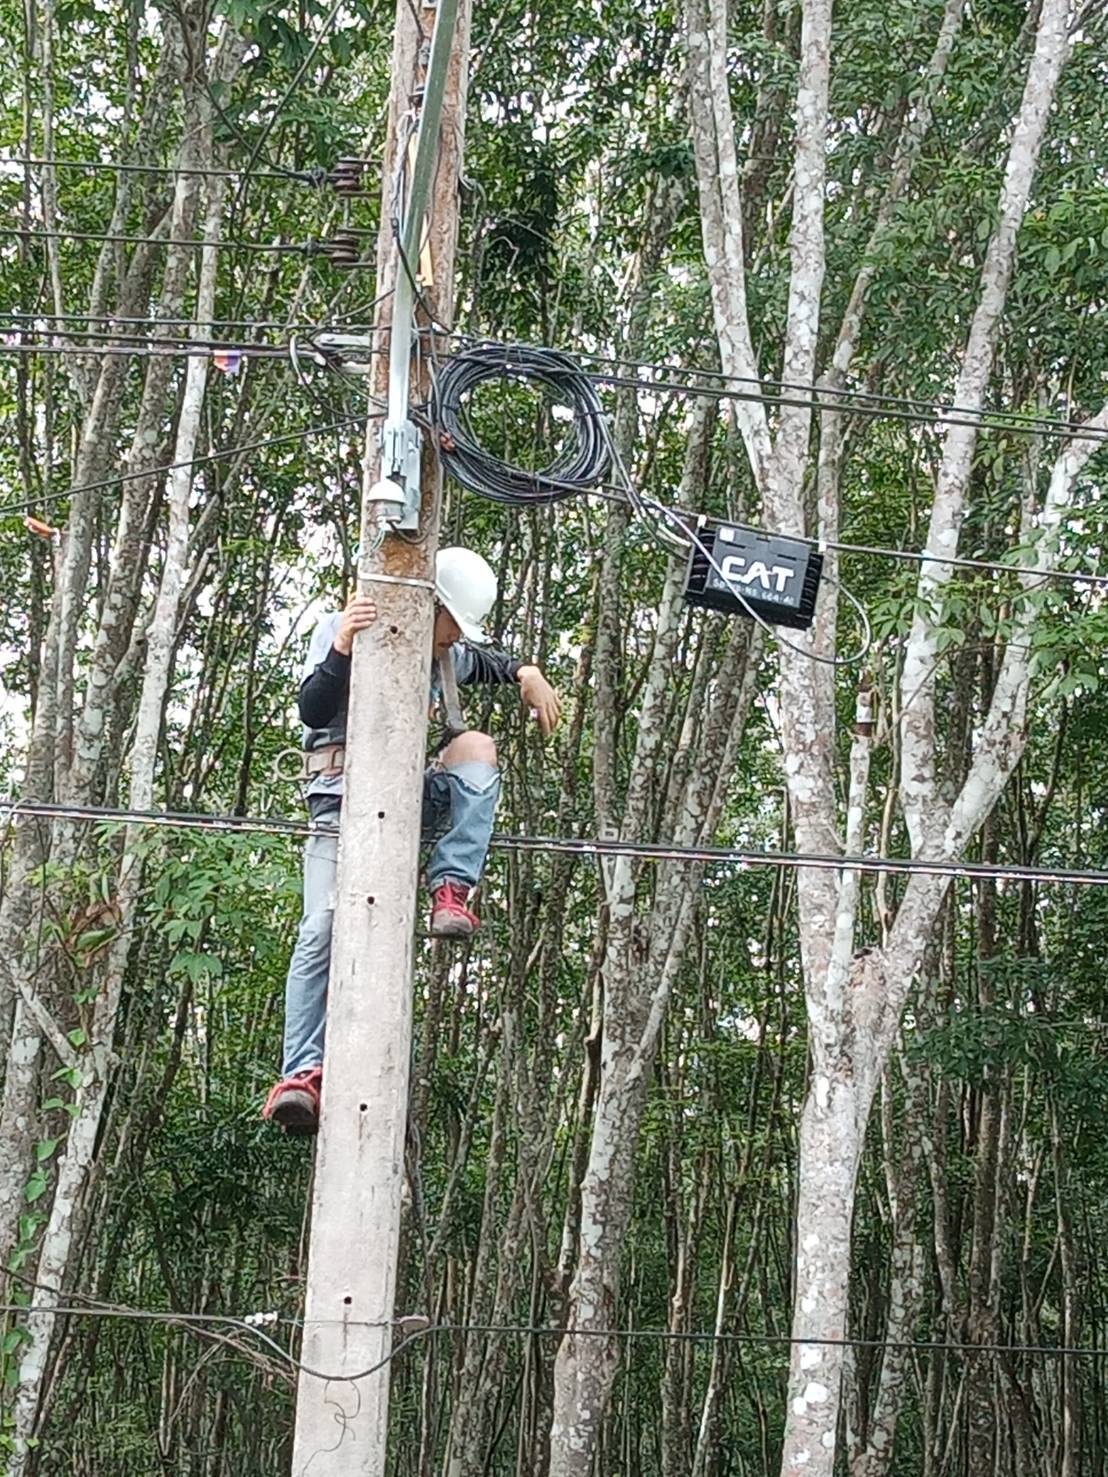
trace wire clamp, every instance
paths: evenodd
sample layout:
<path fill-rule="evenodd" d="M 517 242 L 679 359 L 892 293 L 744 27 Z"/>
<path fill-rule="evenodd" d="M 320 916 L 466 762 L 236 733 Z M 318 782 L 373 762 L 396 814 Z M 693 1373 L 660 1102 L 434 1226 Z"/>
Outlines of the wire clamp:
<path fill-rule="evenodd" d="M 311 335 L 309 341 L 316 354 L 317 360 L 321 365 L 333 362 L 349 373 L 368 374 L 371 368 L 375 336 L 370 334 L 359 334 L 335 332 L 318 332 Z"/>

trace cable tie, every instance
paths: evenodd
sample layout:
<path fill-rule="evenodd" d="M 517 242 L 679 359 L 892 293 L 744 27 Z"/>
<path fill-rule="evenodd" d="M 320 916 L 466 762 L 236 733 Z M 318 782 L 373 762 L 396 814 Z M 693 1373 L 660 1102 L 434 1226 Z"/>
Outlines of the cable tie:
<path fill-rule="evenodd" d="M 359 572 L 359 578 L 368 583 L 382 583 L 423 589 L 433 592 L 436 587 L 434 582 L 423 578 L 398 576 L 371 573 L 367 574 Z"/>

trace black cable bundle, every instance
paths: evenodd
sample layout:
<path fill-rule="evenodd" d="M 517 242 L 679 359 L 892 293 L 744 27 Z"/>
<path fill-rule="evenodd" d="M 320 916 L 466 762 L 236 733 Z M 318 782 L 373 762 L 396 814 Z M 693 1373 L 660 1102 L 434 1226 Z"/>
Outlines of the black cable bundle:
<path fill-rule="evenodd" d="M 476 345 L 451 357 L 437 374 L 431 405 L 437 446 L 444 468 L 466 489 L 489 499 L 514 505 L 546 504 L 591 490 L 605 476 L 610 460 L 608 432 L 604 412 L 591 378 L 568 356 L 551 349 L 489 343 Z M 558 401 L 573 409 L 573 440 L 541 471 L 528 471 L 501 460 L 484 449 L 473 436 L 466 400 L 480 384 L 496 379 L 529 381 L 547 387 Z"/>

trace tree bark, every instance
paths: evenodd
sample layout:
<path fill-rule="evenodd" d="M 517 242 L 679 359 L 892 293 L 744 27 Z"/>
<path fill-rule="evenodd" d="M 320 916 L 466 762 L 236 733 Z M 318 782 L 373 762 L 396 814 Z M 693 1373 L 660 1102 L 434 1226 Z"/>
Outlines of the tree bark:
<path fill-rule="evenodd" d="M 141 892 L 144 854 L 141 828 L 130 826 L 126 834 L 116 887 L 120 926 L 108 954 L 103 984 L 94 1008 L 88 1063 L 76 1095 L 48 1221 L 39 1252 L 13 1415 L 13 1448 L 8 1477 L 21 1477 L 38 1417 L 49 1350 L 56 1323 L 50 1312 L 62 1288 L 74 1246 L 74 1234 L 112 1074 L 115 1028 Z M 149 809 L 153 802 L 158 743 L 166 697 L 181 594 L 185 584 L 192 471 L 187 464 L 195 454 L 208 370 L 207 358 L 196 354 L 189 359 L 177 428 L 174 461 L 185 464 L 171 474 L 168 535 L 159 590 L 151 626 L 130 769 L 130 801 L 136 809 Z M 214 307 L 218 251 L 227 178 L 216 174 L 208 177 L 194 337 L 208 338 Z M 195 129 L 189 144 L 189 164 L 203 169 L 213 164 L 210 105 L 202 85 L 193 95 Z M 245 40 L 226 32 L 214 69 L 222 83 L 235 73 L 245 49 Z M 193 191 L 196 175 L 181 175 L 177 190 Z"/>

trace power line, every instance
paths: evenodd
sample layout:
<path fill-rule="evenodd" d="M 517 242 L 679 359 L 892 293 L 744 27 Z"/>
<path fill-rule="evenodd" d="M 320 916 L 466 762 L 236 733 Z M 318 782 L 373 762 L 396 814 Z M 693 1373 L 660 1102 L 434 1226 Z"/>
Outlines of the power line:
<path fill-rule="evenodd" d="M 305 1365 L 248 1318 L 216 1314 L 179 1313 L 105 1304 L 61 1304 L 35 1307 L 0 1302 L 0 1314 L 87 1317 L 191 1327 L 229 1327 L 259 1339 L 294 1368 L 316 1379 L 354 1383 L 380 1370 L 411 1344 L 434 1337 L 482 1335 L 488 1337 L 507 1335 L 536 1338 L 595 1338 L 628 1342 L 652 1340 L 668 1343 L 724 1344 L 784 1348 L 797 1346 L 960 1354 L 1102 1359 L 1108 1358 L 1108 1348 L 1074 1345 L 983 1343 L 966 1344 L 947 1340 L 898 1340 L 724 1331 L 696 1331 L 623 1327 L 579 1328 L 532 1324 L 427 1323 L 408 1332 L 385 1358 L 355 1374 L 331 1374 Z M 343 1321 L 346 1327 L 406 1329 L 416 1320 L 403 1318 L 387 1322 Z M 318 1326 L 335 1320 L 291 1319 L 286 1321 L 297 1327 Z"/>
<path fill-rule="evenodd" d="M 664 843 L 495 833 L 491 844 L 498 850 L 594 857 L 623 857 L 655 862 L 842 871 L 882 874 L 921 875 L 959 879 L 1108 886 L 1108 869 L 1060 868 L 860 855 L 813 854 L 723 846 L 668 846 Z M 120 807 L 74 805 L 9 799 L 0 801 L 0 819 L 24 816 L 48 820 L 86 820 L 107 823 L 130 823 L 176 829 L 243 834 L 269 834 L 299 836 L 337 833 L 338 825 L 283 817 L 240 816 L 213 812 L 135 811 Z"/>
<path fill-rule="evenodd" d="M 995 572 L 1051 580 L 1085 583 L 1099 587 L 1108 586 L 1108 575 L 1042 567 L 1016 565 L 1000 561 L 966 557 L 934 555 L 924 551 L 896 550 L 838 540 L 805 539 L 801 541 L 847 553 L 862 555 L 894 557 L 904 561 L 920 563 L 940 563 L 954 567 L 985 572 Z"/>
<path fill-rule="evenodd" d="M 205 357 L 214 353 L 231 353 L 245 358 L 284 359 L 289 355 L 289 344 L 239 343 L 217 340 L 197 340 L 124 333 L 64 330 L 65 340 L 89 340 L 88 348 L 78 344 L 0 343 L 0 353 L 116 355 L 138 357 Z M 790 535 L 794 540 L 824 550 L 886 558 L 919 564 L 937 563 L 968 570 L 1014 575 L 1056 582 L 1108 587 L 1108 574 L 1014 564 L 1001 560 L 931 554 L 927 552 L 800 535 Z M 636 501 L 621 483 L 603 482 L 586 491 L 585 495 L 636 507 Z M 676 518 L 699 518 L 701 511 L 646 498 L 648 505 Z M 248 320 L 224 320 L 226 326 L 288 328 L 278 321 L 253 323 Z M 743 520 L 723 520 L 761 535 L 771 532 Z M 118 321 L 153 324 L 164 321 L 186 324 L 194 320 L 127 319 Z M 0 507 L 0 515 L 23 508 L 23 504 Z M 47 502 L 68 496 L 68 492 L 47 495 Z M 105 485 L 127 480 L 126 476 L 105 480 Z M 60 315 L 23 315 L 29 317 L 56 318 Z M 64 315 L 71 320 L 85 321 L 77 315 Z M 311 331 L 321 331 L 319 325 L 309 325 Z M 37 332 L 23 327 L 21 333 Z M 100 321 L 113 321 L 106 314 Z M 370 330 L 384 335 L 388 330 Z"/>
<path fill-rule="evenodd" d="M 200 340 L 129 342 L 122 335 L 65 334 L 65 342 L 47 343 L 36 342 L 0 343 L 0 354 L 31 355 L 74 355 L 140 358 L 187 358 L 210 357 L 216 353 L 234 354 L 241 358 L 280 360 L 288 357 L 287 346 L 256 344 L 239 345 L 217 342 L 206 343 Z"/>
<path fill-rule="evenodd" d="M 572 357 L 625 366 L 672 378 L 650 380 L 600 371 L 589 371 L 589 378 L 612 387 L 669 392 L 698 398 L 729 399 L 861 415 L 871 419 L 892 419 L 916 424 L 968 426 L 984 432 L 1010 431 L 1022 434 L 1108 442 L 1108 428 L 1090 428 L 1077 421 L 987 406 L 977 409 L 956 404 L 854 389 L 839 389 L 814 383 L 725 375 L 721 371 L 656 363 L 574 348 Z M 74 232 L 21 231 L 14 228 L 3 228 L 0 237 L 56 237 L 62 239 L 202 246 L 208 243 L 223 248 L 267 252 L 316 252 L 320 244 L 177 241 L 146 237 L 108 236 Z M 432 324 L 427 332 L 481 346 L 549 353 L 543 347 L 504 340 L 493 340 Z M 709 380 L 709 385 L 686 385 L 671 376 Z M 755 385 L 758 390 L 742 391 L 727 388 L 732 385 Z M 804 398 L 779 393 L 783 390 L 799 392 Z M 228 320 L 255 327 L 249 320 Z M 373 332 L 373 325 L 365 325 L 366 332 Z"/>
<path fill-rule="evenodd" d="M 171 1327 L 195 1328 L 202 1333 L 209 1326 L 220 1328 L 228 1327 L 257 1339 L 298 1372 L 324 1381 L 341 1380 L 352 1381 L 366 1378 L 385 1366 L 408 1345 L 428 1332 L 427 1328 L 418 1329 L 399 1342 L 385 1358 L 371 1366 L 352 1375 L 337 1375 L 318 1370 L 304 1363 L 247 1318 L 226 1315 L 165 1312 L 111 1305 L 64 1304 L 31 1306 L 14 1303 L 0 1303 L 0 1314 L 91 1317 L 127 1321 L 157 1323 Z M 394 1327 L 398 1324 L 383 1323 L 362 1326 Z"/>
<path fill-rule="evenodd" d="M 858 390 L 836 390 L 824 385 L 736 376 L 699 368 L 656 364 L 576 349 L 568 356 L 622 364 L 672 378 L 650 380 L 598 370 L 588 371 L 587 377 L 597 383 L 644 392 L 664 391 L 693 398 L 734 399 L 771 406 L 787 406 L 858 415 L 875 420 L 894 420 L 913 424 L 966 426 L 982 432 L 1010 432 L 1042 437 L 1064 436 L 1072 440 L 1108 443 L 1108 428 L 1088 427 L 1078 421 L 1039 416 L 991 407 L 973 408 Z M 111 237 L 73 232 L 23 232 L 13 228 L 0 229 L 0 236 L 52 236 L 76 240 L 111 240 L 199 246 L 212 244 L 225 248 L 264 252 L 321 253 L 325 243 L 269 243 L 181 241 L 164 242 L 145 237 Z M 489 339 L 435 325 L 424 331 L 486 348 L 535 352 L 553 352 L 534 345 Z M 688 385 L 671 376 L 694 377 L 714 380 L 712 384 Z M 348 331 L 383 332 L 372 325 L 349 324 Z M 728 389 L 733 384 L 760 386 L 757 390 Z M 798 395 L 782 395 L 779 390 L 798 391 Z M 253 327 L 249 320 L 233 320 Z M 507 373 L 516 367 L 506 362 Z M 131 321 L 158 323 L 153 319 Z"/>
<path fill-rule="evenodd" d="M 830 390 L 818 385 L 797 387 L 810 393 L 804 398 L 784 396 L 772 390 L 752 391 L 728 390 L 722 376 L 717 386 L 687 385 L 674 380 L 652 380 L 591 370 L 585 377 L 597 383 L 644 392 L 664 391 L 695 398 L 734 399 L 771 406 L 781 405 L 860 415 L 873 420 L 893 420 L 926 425 L 952 425 L 972 427 L 982 432 L 1011 432 L 1042 437 L 1065 436 L 1070 440 L 1108 443 L 1108 428 L 1082 426 L 1081 422 L 1038 417 L 986 407 L 978 411 L 948 404 L 912 412 L 891 408 L 903 397 L 884 397 L 890 406 L 853 404 L 849 397 L 882 398 L 871 392 Z M 310 255 L 319 253 L 324 243 L 310 242 L 300 244 L 184 241 L 163 241 L 141 237 L 113 237 L 61 232 L 23 232 L 13 229 L 0 229 L 0 236 L 52 236 L 77 240 L 111 240 L 197 246 L 208 244 L 234 249 L 265 252 L 305 252 Z M 626 361 L 643 368 L 670 375 L 707 376 L 711 371 Z M 475 344 L 507 350 L 532 350 L 532 346 L 499 341 L 480 340 L 456 332 L 447 336 L 472 340 Z M 247 327 L 284 327 L 276 322 L 255 323 L 250 320 L 214 320 Z M 114 319 L 105 314 L 100 320 L 154 324 L 189 320 Z M 349 325 L 347 329 L 368 334 L 387 332 L 372 325 Z M 10 317 L 57 318 L 55 314 L 6 314 Z M 819 399 L 826 394 L 847 397 L 840 402 Z M 574 350 L 579 357 L 612 358 Z M 69 314 L 66 320 L 91 321 L 76 314 Z M 792 382 L 748 382 L 789 386 Z M 516 365 L 506 364 L 506 373 L 516 373 Z M 7 345 L 0 348 L 14 349 L 24 346 Z M 923 402 L 903 401 L 917 406 Z"/>
<path fill-rule="evenodd" d="M 823 390 L 817 386 L 806 397 L 732 389 L 684 385 L 678 382 L 657 380 L 648 381 L 632 376 L 593 372 L 591 378 L 611 386 L 650 391 L 665 391 L 693 398 L 728 399 L 810 409 L 822 412 L 846 413 L 877 421 L 892 420 L 912 424 L 972 427 L 980 431 L 1011 432 L 1040 437 L 1063 435 L 1068 439 L 1108 443 L 1108 429 L 1092 428 L 1065 430 L 1065 423 L 1031 422 L 1016 424 L 997 424 L 996 420 L 1005 418 L 1009 413 L 989 410 L 948 413 L 944 407 L 933 413 L 904 411 L 890 407 L 877 407 L 820 399 Z"/>
<path fill-rule="evenodd" d="M 594 491 L 599 482 L 607 489 L 615 488 L 643 520 L 663 518 L 679 531 L 678 537 L 661 528 L 658 535 L 668 551 L 696 546 L 711 565 L 714 561 L 688 520 L 699 516 L 648 497 L 638 490 L 607 427 L 607 421 L 593 386 L 602 376 L 582 373 L 571 356 L 555 351 L 479 342 L 452 356 L 434 377 L 428 425 L 442 466 L 467 490 L 493 500 L 517 506 L 545 504 Z M 573 429 L 549 466 L 539 470 L 520 468 L 487 450 L 474 433 L 469 414 L 470 399 L 484 383 L 508 380 L 532 384 L 573 411 Z M 850 666 L 864 659 L 871 645 L 866 612 L 845 586 L 842 593 L 857 607 L 865 632 L 859 651 L 846 657 L 823 657 L 789 640 L 751 609 L 741 591 L 730 587 L 746 610 L 774 639 L 811 659 L 834 666 Z M 809 546 L 875 553 L 875 548 L 829 540 L 803 539 Z M 1011 570 L 997 561 L 955 559 L 948 562 L 967 568 Z M 924 553 L 907 556 L 918 562 L 944 562 L 940 557 Z M 621 479 L 617 484 L 602 481 L 610 464 Z M 1060 579 L 1087 580 L 1091 577 L 1063 570 Z M 1025 570 L 1020 572 L 1051 578 L 1054 570 Z"/>
<path fill-rule="evenodd" d="M 719 846 L 691 847 L 668 847 L 661 843 L 634 843 L 611 840 L 509 835 L 494 836 L 494 842 L 500 849 L 594 856 L 622 856 L 657 862 L 666 861 L 711 864 L 734 864 L 743 867 L 763 866 L 781 869 L 846 870 L 861 872 L 1029 882 L 1108 885 L 1108 871 L 1089 869 L 1037 868 L 1026 866 L 891 858 L 865 854 L 856 856 L 792 853 Z"/>
<path fill-rule="evenodd" d="M 0 308 L 0 317 L 16 320 L 16 327 L 22 327 L 24 323 L 40 322 L 77 323 L 102 323 L 112 325 L 127 325 L 160 327 L 191 326 L 196 320 L 190 317 L 139 317 L 105 313 L 98 314 L 73 312 L 61 314 L 37 311 L 22 311 Z M 323 331 L 323 325 L 317 322 L 297 324 L 282 320 L 213 318 L 206 321 L 214 327 L 265 330 L 279 329 L 284 332 L 306 333 Z M 367 334 L 388 332 L 367 324 L 361 331 Z M 28 331 L 49 331 L 29 329 Z"/>
<path fill-rule="evenodd" d="M 255 174 L 254 167 L 262 153 L 265 144 L 282 113 L 305 75 L 340 13 L 345 0 L 335 0 L 335 4 L 325 19 L 316 38 L 271 114 L 252 150 L 245 169 L 242 173 L 231 212 L 233 218 L 237 209 L 238 202 L 249 179 L 262 177 L 260 173 Z"/>
<path fill-rule="evenodd" d="M 611 1327 L 596 1329 L 517 1324 L 444 1324 L 433 1324 L 412 1337 L 442 1334 L 505 1334 L 553 1338 L 596 1338 L 629 1341 L 653 1339 L 671 1343 L 724 1343 L 764 1346 L 815 1346 L 839 1348 L 896 1349 L 925 1352 L 951 1352 L 969 1354 L 1030 1354 L 1063 1357 L 1108 1358 L 1108 1348 L 1085 1346 L 1020 1345 L 996 1343 L 969 1344 L 937 1340 L 891 1340 L 774 1334 Z"/>
<path fill-rule="evenodd" d="M 256 339 L 241 342 L 180 334 L 161 335 L 125 329 L 58 329 L 20 325 L 0 332 L 21 335 L 19 341 L 0 342 L 0 351 L 12 352 L 27 351 L 96 353 L 98 344 L 115 345 L 142 353 L 147 350 L 169 349 L 182 356 L 194 355 L 199 352 L 228 353 L 249 357 L 284 357 L 291 352 L 291 342 L 274 343 Z M 314 336 L 329 331 L 316 324 L 301 331 L 306 343 L 322 355 L 325 350 L 317 347 Z M 341 350 L 326 350 L 333 357 L 341 359 Z M 57 341 L 43 344 L 36 341 L 44 337 Z M 91 345 L 87 350 L 81 347 L 86 341 Z M 279 325 L 289 331 L 288 325 Z"/>
<path fill-rule="evenodd" d="M 501 501 L 534 502 L 555 500 L 581 488 L 555 480 L 553 492 L 545 491 L 549 479 L 546 474 L 523 472 L 496 459 L 475 441 L 468 423 L 464 401 L 478 385 L 498 376 L 536 381 L 560 394 L 560 399 L 573 407 L 579 441 L 600 417 L 591 402 L 582 409 L 575 386 L 578 378 L 639 388 L 654 388 L 643 381 L 597 373 L 576 377 L 571 356 L 501 341 L 473 340 L 473 347 L 451 359 L 437 380 L 431 411 L 440 444 L 439 455 L 445 467 L 467 488 Z M 895 550 L 837 540 L 800 539 L 813 547 L 899 558 L 918 563 L 944 563 L 961 568 L 1015 573 L 1031 577 L 1107 585 L 1108 576 L 1011 565 L 1000 561 L 938 556 L 923 552 Z M 615 493 L 640 513 L 652 509 L 678 524 L 686 541 L 696 542 L 695 535 L 681 519 L 699 514 L 644 497 L 636 490 L 610 438 L 603 437 L 615 465 L 625 474 L 622 483 L 601 482 L 602 487 Z M 1039 420 L 1037 435 L 1049 427 L 1061 433 L 1080 429 L 1079 423 Z M 1093 427 L 1083 433 L 1084 439 L 1108 442 L 1108 431 Z M 737 396 L 766 403 L 785 403 L 768 394 Z M 690 388 L 688 393 L 721 398 L 714 390 Z M 820 389 L 784 381 L 766 381 L 788 388 Z M 640 368 L 674 372 L 638 361 L 623 361 Z M 544 376 L 535 370 L 546 368 L 546 357 L 558 361 Z M 884 417 L 895 413 L 867 409 L 862 413 Z M 857 658 L 837 659 L 835 664 L 851 665 Z M 691 370 L 676 372 L 703 375 L 709 371 Z M 974 425 L 978 422 L 968 420 L 949 423 Z M 738 523 L 759 534 L 767 531 Z M 813 401 L 788 401 L 792 404 L 817 404 Z M 586 353 L 577 357 L 604 358 Z M 589 468 L 591 482 L 595 457 Z M 453 335 L 466 341 L 469 335 Z"/>
<path fill-rule="evenodd" d="M 1007 574 L 1049 581 L 1068 582 L 1099 587 L 1108 586 L 1108 576 L 1092 572 L 1015 564 L 1000 560 L 933 554 L 923 551 L 790 534 L 792 540 L 815 548 L 921 564 L 938 563 L 969 570 Z M 762 536 L 771 536 L 772 531 L 750 523 L 652 499 L 645 499 L 648 506 L 675 517 L 698 519 L 703 516 L 714 522 L 724 522 Z M 271 350 L 260 357 L 275 358 L 287 354 L 287 347 L 273 346 L 232 345 L 213 342 L 190 351 L 186 343 L 179 351 L 182 355 L 228 352 L 250 355 L 264 349 Z M 621 484 L 603 483 L 583 494 L 634 508 L 638 505 Z M 88 489 L 83 485 L 63 492 L 50 494 L 36 501 L 54 501 Z M 90 486 L 105 486 L 128 480 L 130 476 L 154 475 L 143 473 L 121 475 Z M 250 449 L 290 438 L 279 437 L 266 441 L 246 444 L 242 449 Z M 23 510 L 23 503 L 0 507 L 0 514 Z M 308 435 L 320 431 L 338 429 L 345 421 L 329 427 L 314 428 L 299 434 Z M 0 353 L 17 346 L 0 345 Z M 215 455 L 232 455 L 233 450 Z M 90 349 L 90 353 L 109 352 Z"/>
<path fill-rule="evenodd" d="M 236 250 L 253 253 L 317 255 L 324 251 L 324 243 L 313 241 L 302 243 L 263 243 L 222 240 L 187 239 L 74 231 L 65 231 L 38 229 L 27 231 L 6 227 L 0 229 L 0 237 L 17 239 L 47 240 L 52 239 L 82 243 L 95 243 L 212 248 L 220 250 Z"/>
<path fill-rule="evenodd" d="M 994 572 L 1050 581 L 1072 582 L 1099 587 L 1108 586 L 1108 574 L 1014 564 L 999 560 L 931 554 L 927 552 L 814 537 L 789 533 L 790 540 L 806 544 L 821 551 L 830 549 L 845 553 L 894 559 L 918 564 L 937 563 L 980 572 Z M 720 523 L 768 537 L 777 532 L 739 519 L 733 519 L 651 499 L 649 503 L 670 513 L 694 519 L 704 516 L 711 522 Z M 634 507 L 634 500 L 628 496 L 621 484 L 605 483 L 588 495 Z"/>
<path fill-rule="evenodd" d="M 582 359 L 628 367 L 672 378 L 658 381 L 591 371 L 592 378 L 614 386 L 652 390 L 664 389 L 705 398 L 743 400 L 876 416 L 876 409 L 855 402 L 874 402 L 874 407 L 890 407 L 889 418 L 928 424 L 969 425 L 981 430 L 1013 430 L 1031 434 L 1068 435 L 1073 439 L 1108 440 L 1108 429 L 1084 428 L 1081 422 L 989 407 L 975 408 L 952 403 L 892 395 L 884 392 L 834 388 L 828 385 L 762 377 L 725 375 L 721 370 L 660 364 L 582 349 L 563 351 Z M 508 340 L 493 340 L 459 330 L 451 331 L 434 325 L 426 330 L 473 344 L 484 344 L 506 349 L 537 347 Z M 671 382 L 674 375 L 710 380 L 706 386 L 688 386 Z M 728 385 L 756 386 L 758 393 L 729 391 Z M 781 389 L 803 395 L 804 399 L 788 398 L 778 394 Z M 1004 425 L 992 424 L 990 418 L 1012 423 Z"/>
<path fill-rule="evenodd" d="M 339 827 L 284 817 L 261 817 L 239 816 L 209 812 L 133 811 L 120 807 L 67 805 L 62 803 L 0 800 L 0 823 L 7 817 L 27 816 L 47 820 L 86 820 L 107 823 L 130 823 L 175 829 L 245 834 L 272 834 L 300 836 L 337 833 Z"/>
<path fill-rule="evenodd" d="M 256 339 L 241 342 L 170 332 L 162 334 L 131 330 L 123 326 L 116 328 L 66 328 L 38 327 L 22 323 L 19 327 L 6 332 L 20 332 L 23 341 L 45 337 L 65 344 L 75 340 L 97 343 L 101 342 L 140 347 L 172 347 L 184 349 L 205 349 L 217 352 L 260 353 L 269 352 L 282 354 L 288 352 L 288 342 L 276 344 Z"/>
<path fill-rule="evenodd" d="M 858 401 L 915 411 L 928 419 L 936 411 L 949 415 L 965 415 L 975 425 L 978 417 L 999 417 L 1017 424 L 1015 428 L 1047 429 L 1061 434 L 1082 431 L 1083 423 L 1072 419 L 1044 416 L 1031 412 L 1006 410 L 992 405 L 977 409 L 935 399 L 894 395 L 890 393 L 763 377 L 727 375 L 720 371 L 691 366 L 677 367 L 676 372 L 669 366 L 582 351 L 581 357 L 596 359 L 632 368 L 665 374 L 674 372 L 727 385 L 738 384 L 772 388 L 767 398 L 776 402 L 777 391 L 783 390 L 829 397 L 828 408 L 853 408 L 853 403 Z M 845 406 L 836 405 L 839 400 L 847 402 Z"/>
<path fill-rule="evenodd" d="M 247 173 L 241 170 L 184 166 L 164 166 L 99 160 L 59 159 L 10 155 L 0 158 L 0 166 L 26 166 L 98 172 L 129 173 L 163 176 L 215 177 L 237 179 Z M 297 170 L 291 169 L 249 170 L 251 178 L 293 181 L 315 186 L 323 182 L 323 172 L 318 170 Z"/>
<path fill-rule="evenodd" d="M 298 441 L 310 436 L 330 433 L 354 424 L 363 425 L 365 417 L 360 415 L 347 417 L 335 422 L 245 443 L 185 460 L 138 471 L 124 473 L 97 481 L 72 486 L 62 491 L 44 494 L 36 498 L 0 506 L 0 517 L 31 512 L 44 504 L 71 498 L 79 494 L 113 488 L 121 483 L 155 477 L 183 468 L 199 466 L 234 457 L 246 452 Z"/>

